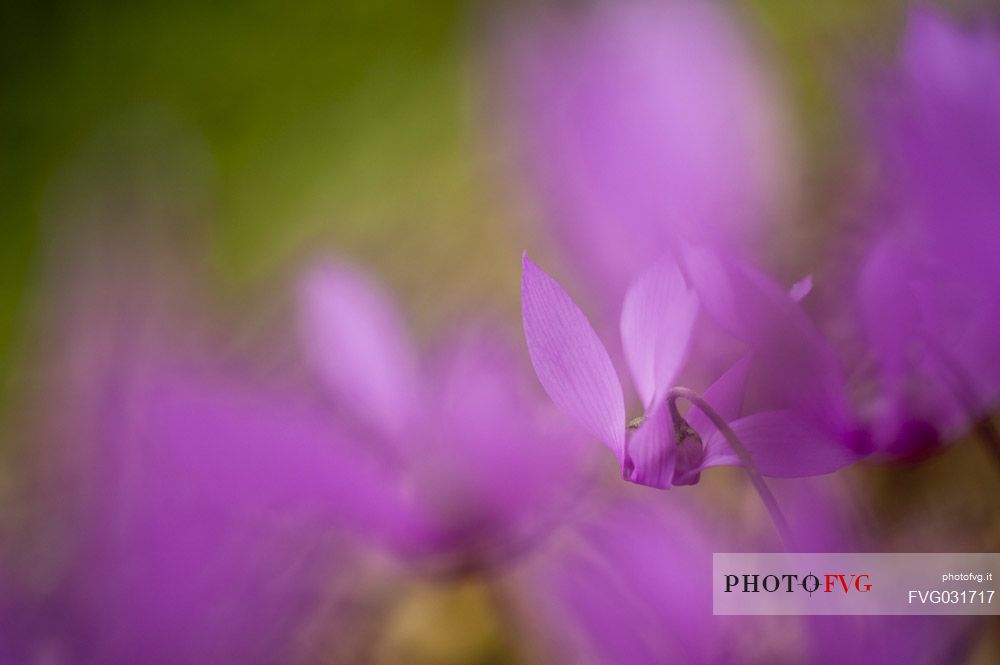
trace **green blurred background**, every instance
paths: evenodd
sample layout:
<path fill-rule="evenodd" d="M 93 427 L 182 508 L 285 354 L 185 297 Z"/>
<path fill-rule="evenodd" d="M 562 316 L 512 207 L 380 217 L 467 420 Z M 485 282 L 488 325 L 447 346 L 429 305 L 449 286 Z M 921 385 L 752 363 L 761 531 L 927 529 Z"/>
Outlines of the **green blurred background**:
<path fill-rule="evenodd" d="M 0 8 L 0 366 L 7 395 L 16 381 L 19 351 L 30 336 L 27 321 L 51 215 L 54 184 L 76 158 L 104 142 L 126 147 L 132 154 L 105 173 L 128 189 L 128 176 L 163 157 L 176 134 L 194 143 L 203 158 L 179 169 L 197 167 L 207 252 L 219 288 L 242 290 L 269 278 L 316 240 L 373 264 L 399 292 L 419 327 L 431 325 L 465 303 L 489 301 L 505 312 L 516 311 L 516 258 L 525 240 L 517 223 L 524 212 L 501 177 L 507 155 L 496 135 L 488 63 L 493 24 L 510 5 L 439 0 L 188 2 L 62 2 L 14 0 Z M 825 174 L 837 165 L 842 118 L 835 99 L 836 65 L 851 43 L 894 34 L 900 24 L 900 2 L 824 2 L 806 11 L 795 0 L 756 0 L 741 6 L 775 56 L 795 101 L 807 154 L 809 197 L 822 198 Z"/>

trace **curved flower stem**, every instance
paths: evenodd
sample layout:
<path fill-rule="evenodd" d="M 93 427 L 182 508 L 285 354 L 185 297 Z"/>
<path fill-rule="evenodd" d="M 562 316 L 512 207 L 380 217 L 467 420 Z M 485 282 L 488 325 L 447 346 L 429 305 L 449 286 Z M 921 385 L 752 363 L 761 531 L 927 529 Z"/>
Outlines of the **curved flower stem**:
<path fill-rule="evenodd" d="M 786 551 L 795 551 L 796 549 L 791 531 L 776 499 L 753 461 L 749 452 L 723 417 L 697 393 L 685 387 L 674 387 L 667 394 L 668 404 L 675 428 L 678 432 L 691 431 L 690 427 L 677 409 L 677 399 L 683 398 L 689 401 L 709 418 L 730 445 L 740 460 L 750 480 L 766 509 L 777 531 Z"/>

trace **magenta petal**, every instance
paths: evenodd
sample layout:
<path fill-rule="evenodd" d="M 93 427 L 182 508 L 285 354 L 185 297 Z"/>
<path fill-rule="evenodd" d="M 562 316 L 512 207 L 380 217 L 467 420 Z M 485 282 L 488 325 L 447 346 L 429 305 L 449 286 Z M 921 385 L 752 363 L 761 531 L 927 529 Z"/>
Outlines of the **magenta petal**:
<path fill-rule="evenodd" d="M 898 248 L 899 238 L 887 237 L 876 244 L 868 254 L 859 279 L 858 292 L 863 326 L 880 365 L 881 378 L 885 383 L 882 387 L 883 392 L 895 397 L 900 389 L 899 383 L 905 371 L 905 365 L 913 337 L 920 332 L 920 317 L 912 286 L 908 283 L 909 277 L 915 273 L 903 253 Z"/>
<path fill-rule="evenodd" d="M 742 413 L 747 378 L 752 358 L 748 355 L 740 359 L 728 369 L 703 393 L 702 397 L 727 423 L 737 419 Z M 688 424 L 699 434 L 706 445 L 710 442 L 717 429 L 710 419 L 696 406 L 692 406 L 687 415 Z"/>
<path fill-rule="evenodd" d="M 697 296 L 689 289 L 675 262 L 663 258 L 647 270 L 634 282 L 625 295 L 620 326 L 623 348 L 636 389 L 646 409 L 650 409 L 661 400 L 679 371 L 686 355 L 698 306 Z"/>
<path fill-rule="evenodd" d="M 1000 38 L 994 24 L 959 24 L 930 7 L 916 7 L 910 13 L 896 73 L 871 91 L 873 114 L 870 133 L 882 173 L 879 190 L 886 203 L 880 206 L 871 239 L 872 245 L 858 287 L 870 355 L 878 362 L 879 398 L 866 404 L 876 446 L 895 452 L 909 451 L 959 435 L 976 418 L 994 411 L 1000 390 L 1000 356 L 996 342 L 998 326 L 997 260 L 1000 250 L 1000 234 L 996 233 L 996 212 L 1000 205 L 1000 123 Z"/>
<path fill-rule="evenodd" d="M 953 25 L 943 14 L 927 6 L 920 6 L 910 12 L 905 33 L 902 54 L 902 66 L 915 84 L 923 87 L 933 94 L 961 96 L 980 94 L 976 87 L 983 85 L 985 72 L 994 74 L 991 82 L 998 80 L 994 69 L 1000 52 L 987 40 L 972 32 L 967 33 Z"/>
<path fill-rule="evenodd" d="M 846 429 L 851 424 L 851 414 L 844 377 L 837 355 L 829 342 L 790 295 L 767 275 L 747 264 L 727 259 L 713 252 L 687 245 L 684 257 L 691 281 L 706 311 L 733 336 L 747 344 L 754 356 L 754 373 L 768 378 L 760 399 L 775 409 L 794 408 L 831 430 Z"/>
<path fill-rule="evenodd" d="M 422 546 L 426 523 L 388 471 L 342 437 L 323 414 L 291 394 L 250 385 L 245 376 L 204 370 L 158 368 L 140 371 L 118 390 L 98 391 L 103 409 L 90 415 L 116 422 L 93 439 L 74 437 L 63 452 L 75 456 L 87 451 L 61 499 L 72 500 L 73 528 L 67 532 L 73 553 L 65 580 L 51 600 L 68 613 L 56 619 L 68 630 L 69 644 L 55 643 L 68 662 L 103 663 L 286 662 L 300 625 L 329 602 L 328 587 L 344 571 L 348 560 L 343 541 L 329 548 L 343 528 L 401 547 Z"/>
<path fill-rule="evenodd" d="M 808 274 L 800 280 L 793 284 L 789 291 L 789 295 L 796 303 L 800 302 L 812 291 L 813 285 L 813 274 Z"/>
<path fill-rule="evenodd" d="M 740 320 L 738 303 L 726 263 L 714 252 L 692 244 L 684 244 L 682 248 L 682 258 L 686 276 L 697 294 L 702 305 L 710 316 L 728 333 L 745 342 L 747 325 Z"/>
<path fill-rule="evenodd" d="M 860 456 L 847 448 L 840 441 L 812 425 L 806 420 L 790 411 L 767 411 L 741 418 L 730 423 L 730 427 L 749 452 L 753 461 L 763 475 L 778 477 L 801 477 L 830 473 L 858 460 Z M 738 464 L 738 460 L 720 433 L 716 433 L 706 445 L 704 468 L 726 464 Z"/>
<path fill-rule="evenodd" d="M 627 442 L 625 457 L 622 469 L 623 478 L 635 483 L 663 489 L 669 488 L 672 484 L 676 459 L 673 427 L 668 412 L 667 405 L 663 404 L 651 414 Z"/>
<path fill-rule="evenodd" d="M 622 390 L 608 353 L 583 313 L 559 284 L 525 255 L 523 259 L 522 290 L 522 311 L 525 336 L 532 363 L 539 380 L 557 407 L 610 447 L 621 462 L 624 458 L 625 411 Z"/>
<path fill-rule="evenodd" d="M 305 515 L 395 545 L 407 541 L 411 535 L 427 526 L 422 513 L 399 488 L 398 478 L 375 460 L 366 447 L 344 435 L 324 414 L 296 403 L 288 397 L 207 374 L 191 372 L 159 379 L 149 392 L 139 439 L 143 441 L 156 478 L 168 478 L 178 483 L 178 491 L 205 503 L 243 511 L 250 515 L 277 514 Z"/>
<path fill-rule="evenodd" d="M 708 530 L 695 515 L 672 506 L 663 509 L 639 502 L 623 502 L 605 508 L 580 530 L 584 545 L 548 564 L 552 583 L 545 579 L 539 586 L 565 605 L 575 624 L 566 628 L 579 631 L 589 640 L 599 657 L 570 658 L 565 662 L 627 663 L 631 665 L 719 662 L 717 652 L 721 637 L 719 623 L 706 619 L 711 616 L 711 596 L 703 591 L 711 583 L 711 549 Z"/>
<path fill-rule="evenodd" d="M 385 434 L 399 435 L 411 420 L 418 389 L 415 359 L 403 326 L 392 303 L 376 284 L 359 271 L 346 266 L 328 263 L 315 268 L 304 277 L 300 290 L 300 315 L 307 353 L 334 396 L 368 425 Z"/>
<path fill-rule="evenodd" d="M 533 15 L 512 45 L 512 97 L 527 159 L 554 228 L 584 275 L 593 279 L 595 288 L 617 300 L 637 273 L 681 238 L 738 245 L 750 237 L 782 207 L 790 180 L 787 171 L 791 155 L 781 119 L 784 109 L 768 74 L 737 23 L 718 2 L 623 2 L 612 0 L 568 8 L 579 11 Z"/>
<path fill-rule="evenodd" d="M 480 537 L 493 546 L 508 545 L 541 522 L 552 519 L 582 475 L 582 464 L 593 457 L 590 442 L 544 398 L 522 373 L 516 352 L 521 346 L 496 333 L 468 326 L 444 337 L 431 368 L 430 375 L 436 400 L 429 429 L 433 436 L 411 468 L 418 496 L 427 497 L 429 505 L 441 507 L 451 533 L 457 534 L 465 548 L 481 546 Z"/>

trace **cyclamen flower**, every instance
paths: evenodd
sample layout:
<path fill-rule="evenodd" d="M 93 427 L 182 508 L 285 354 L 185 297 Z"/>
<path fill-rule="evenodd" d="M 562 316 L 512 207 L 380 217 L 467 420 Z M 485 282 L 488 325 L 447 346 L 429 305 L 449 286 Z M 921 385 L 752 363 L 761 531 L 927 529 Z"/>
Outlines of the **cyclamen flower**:
<path fill-rule="evenodd" d="M 264 388 L 237 369 L 196 353 L 169 333 L 179 320 L 165 314 L 164 295 L 151 289 L 147 275 L 122 267 L 119 259 L 100 263 L 97 278 L 87 273 L 61 285 L 56 342 L 51 353 L 53 380 L 41 398 L 52 416 L 40 424 L 44 467 L 34 483 L 42 500 L 27 504 L 32 520 L 19 538 L 1 543 L 5 568 L 0 596 L 0 661 L 9 662 L 137 663 L 230 662 L 259 663 L 287 662 L 300 656 L 303 621 L 323 609 L 328 589 L 342 582 L 350 567 L 351 549 L 314 538 L 317 525 L 326 533 L 346 527 L 391 529 L 406 512 L 406 506 L 381 492 L 375 493 L 369 467 L 330 444 L 340 433 L 298 397 Z M 58 556 L 53 557 L 53 525 L 59 525 Z"/>
<path fill-rule="evenodd" d="M 544 207 L 545 219 L 588 287 L 600 296 L 616 304 L 639 270 L 667 251 L 676 251 L 680 240 L 745 250 L 748 243 L 758 242 L 764 226 L 780 217 L 795 183 L 791 141 L 785 130 L 789 125 L 777 85 L 742 27 L 721 3 L 680 0 L 604 0 L 560 12 L 557 8 L 528 15 L 508 39 L 508 82 L 529 181 Z"/>
<path fill-rule="evenodd" d="M 302 287 L 303 324 L 311 354 L 330 391 L 325 401 L 297 383 L 280 389 L 256 378 L 243 364 L 220 361 L 221 349 L 198 353 L 198 345 L 178 344 L 168 332 L 175 319 L 154 315 L 141 279 L 98 282 L 68 308 L 74 344 L 59 348 L 57 403 L 52 461 L 71 481 L 60 486 L 53 499 L 71 554 L 52 576 L 44 569 L 9 566 L 0 580 L 0 658 L 29 663 L 49 655 L 79 663 L 278 662 L 298 660 L 312 646 L 302 635 L 312 618 L 335 619 L 318 639 L 343 642 L 353 619 L 334 610 L 343 596 L 364 591 L 356 559 L 362 545 L 387 551 L 419 573 L 458 574 L 496 568 L 537 545 L 568 509 L 580 447 L 551 408 L 540 402 L 521 384 L 508 346 L 478 329 L 448 337 L 422 372 L 387 297 L 359 270 L 329 263 L 309 273 Z M 46 506 L 38 511 L 46 522 L 54 521 Z M 46 584 L 21 583 L 40 576 Z"/>
<path fill-rule="evenodd" d="M 842 382 L 834 362 L 792 300 L 759 274 L 746 272 L 692 249 L 686 253 L 690 284 L 675 263 L 663 258 L 640 276 L 627 292 L 623 303 L 620 329 L 624 354 L 644 411 L 633 434 L 626 422 L 624 396 L 609 354 L 580 309 L 558 283 L 525 256 L 523 262 L 522 297 L 524 332 L 538 379 L 558 407 L 611 449 L 620 463 L 625 480 L 660 488 L 697 482 L 701 470 L 714 466 L 741 464 L 740 454 L 700 410 L 683 424 L 667 396 L 684 361 L 701 301 L 718 322 L 747 344 L 749 353 L 706 390 L 704 398 L 749 450 L 754 464 L 765 476 L 800 476 L 828 473 L 858 458 L 861 453 L 849 446 L 852 423 L 843 403 Z M 749 375 L 763 373 L 772 384 L 760 410 L 744 415 L 744 394 Z"/>
<path fill-rule="evenodd" d="M 871 354 L 877 362 L 878 395 L 870 412 L 880 450 L 894 454 L 911 454 L 956 437 L 992 412 L 1000 399 L 1000 286 L 996 257 L 1000 254 L 1000 186 L 1000 38 L 995 29 L 983 25 L 965 31 L 928 7 L 913 11 L 904 37 L 899 67 L 874 95 L 872 137 L 881 165 L 879 218 L 858 284 L 859 303 Z"/>
<path fill-rule="evenodd" d="M 528 546 L 566 506 L 567 495 L 579 477 L 582 449 L 557 415 L 537 401 L 520 378 L 513 350 L 498 334 L 473 327 L 445 337 L 428 362 L 420 363 L 395 308 L 386 294 L 364 273 L 345 264 L 325 263 L 314 268 L 303 279 L 300 292 L 301 325 L 306 352 L 328 393 L 332 418 L 364 444 L 360 455 L 377 460 L 386 492 L 403 494 L 425 522 L 412 530 L 414 541 L 396 549 L 415 561 L 426 555 L 447 556 L 446 566 L 473 566 L 495 563 Z"/>

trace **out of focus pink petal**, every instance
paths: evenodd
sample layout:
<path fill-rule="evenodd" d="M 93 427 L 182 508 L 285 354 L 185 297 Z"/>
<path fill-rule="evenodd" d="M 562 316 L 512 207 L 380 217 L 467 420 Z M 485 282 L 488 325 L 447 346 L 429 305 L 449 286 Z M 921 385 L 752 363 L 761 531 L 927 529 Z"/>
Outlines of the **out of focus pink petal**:
<path fill-rule="evenodd" d="M 590 442 L 542 395 L 535 384 L 522 370 L 514 342 L 490 329 L 468 327 L 446 336 L 432 366 L 431 383 L 437 397 L 430 440 L 413 462 L 417 493 L 437 508 L 465 551 L 474 548 L 507 549 L 552 520 L 555 513 L 565 509 L 570 490 L 579 489 L 582 461 L 592 459 Z"/>
<path fill-rule="evenodd" d="M 813 275 L 809 274 L 793 284 L 789 291 L 790 296 L 796 303 L 800 302 L 812 291 L 813 285 Z"/>
<path fill-rule="evenodd" d="M 1000 81 L 1000 74 L 995 70 L 1000 58 L 1000 49 L 988 31 L 983 30 L 978 34 L 955 25 L 942 13 L 926 5 L 913 8 L 909 15 L 902 46 L 902 65 L 912 84 L 920 87 L 924 93 L 955 99 L 983 94 L 982 86 L 987 82 L 997 85 Z"/>
<path fill-rule="evenodd" d="M 637 272 L 682 239 L 734 245 L 753 236 L 784 205 L 789 186 L 790 145 L 782 123 L 784 108 L 766 68 L 739 26 L 718 2 L 625 2 L 614 0 L 573 7 L 566 15 L 536 16 L 513 42 L 513 98 L 518 113 L 528 165 L 537 180 L 551 220 L 584 275 L 594 278 L 593 286 L 618 300 Z"/>
<path fill-rule="evenodd" d="M 772 409 L 793 409 L 821 424 L 831 431 L 850 428 L 852 420 L 845 379 L 839 360 L 830 343 L 788 293 L 769 276 L 744 262 L 732 260 L 705 249 L 687 246 L 684 254 L 686 267 L 703 306 L 722 326 L 748 346 L 753 355 L 753 374 L 763 378 L 754 384 L 758 399 Z"/>
<path fill-rule="evenodd" d="M 247 514 L 289 514 L 318 519 L 377 539 L 398 542 L 408 537 L 407 531 L 422 528 L 415 508 L 400 488 L 399 479 L 372 456 L 368 448 L 355 442 L 334 426 L 327 416 L 284 396 L 209 375 L 191 372 L 158 380 L 148 391 L 137 437 L 146 448 L 142 454 L 156 462 L 147 468 L 159 480 L 175 483 L 178 494 L 190 496 L 207 505 L 216 505 Z"/>
<path fill-rule="evenodd" d="M 778 477 L 797 477 L 819 475 L 833 472 L 858 460 L 861 456 L 851 451 L 840 441 L 812 425 L 796 413 L 789 411 L 768 411 L 754 414 L 733 421 L 729 426 L 748 451 L 754 463 L 763 475 Z M 717 432 L 706 444 L 705 467 L 727 464 L 738 464 L 738 460 L 721 433 Z"/>
<path fill-rule="evenodd" d="M 557 552 L 541 565 L 536 584 L 530 585 L 538 597 L 538 604 L 552 609 L 545 616 L 552 620 L 562 616 L 564 623 L 550 626 L 554 635 L 576 636 L 585 641 L 586 653 L 573 654 L 566 662 L 627 663 L 631 665 L 719 662 L 719 645 L 726 642 L 722 623 L 711 620 L 711 597 L 702 590 L 711 584 L 712 546 L 708 531 L 696 515 L 671 506 L 665 509 L 635 500 L 604 506 L 590 522 L 579 529 L 585 546 Z"/>
<path fill-rule="evenodd" d="M 877 243 L 868 254 L 860 275 L 858 293 L 863 327 L 881 365 L 884 380 L 894 382 L 899 379 L 906 358 L 920 328 L 920 316 L 913 290 L 907 281 L 914 272 L 904 254 L 896 246 L 898 240 L 887 238 Z"/>
<path fill-rule="evenodd" d="M 736 362 L 719 377 L 702 395 L 703 399 L 727 422 L 737 419 L 742 413 L 747 377 L 751 363 L 751 358 L 748 354 Z M 692 406 L 688 413 L 686 418 L 689 424 L 701 437 L 704 442 L 709 442 L 716 431 L 716 427 L 700 408 Z"/>
<path fill-rule="evenodd" d="M 384 292 L 362 272 L 344 265 L 328 263 L 317 266 L 303 278 L 300 290 L 300 317 L 307 353 L 336 400 L 352 411 L 354 416 L 379 432 L 393 436 L 401 434 L 411 421 L 419 389 L 415 359 L 406 332 L 395 307 Z"/>

